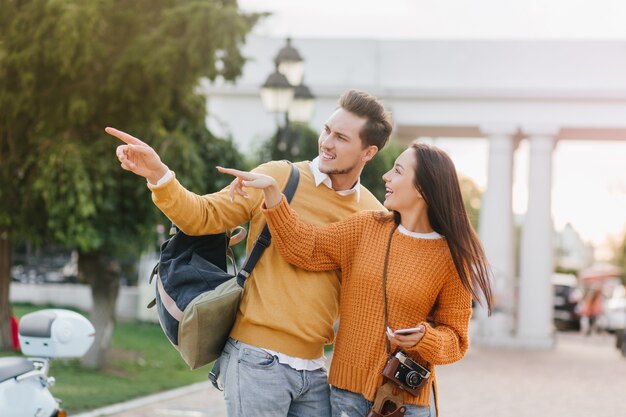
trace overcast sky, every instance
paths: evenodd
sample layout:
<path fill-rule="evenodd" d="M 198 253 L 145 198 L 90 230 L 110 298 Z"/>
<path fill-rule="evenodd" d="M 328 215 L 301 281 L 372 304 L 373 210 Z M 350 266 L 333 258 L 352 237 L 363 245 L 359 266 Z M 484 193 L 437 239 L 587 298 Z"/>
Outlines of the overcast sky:
<path fill-rule="evenodd" d="M 313 37 L 417 38 L 544 39 L 586 39 L 613 38 L 626 39 L 626 0 L 620 0 L 238 0 L 243 10 L 275 12 L 273 16 L 260 23 L 256 33 L 274 36 Z"/>

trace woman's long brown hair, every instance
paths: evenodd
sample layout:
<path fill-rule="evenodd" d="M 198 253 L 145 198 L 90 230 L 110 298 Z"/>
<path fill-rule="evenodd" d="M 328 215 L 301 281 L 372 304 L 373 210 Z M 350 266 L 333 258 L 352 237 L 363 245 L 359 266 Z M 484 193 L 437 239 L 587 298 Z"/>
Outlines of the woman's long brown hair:
<path fill-rule="evenodd" d="M 428 209 L 427 213 L 432 229 L 445 237 L 456 269 L 463 284 L 472 294 L 475 300 L 484 307 L 485 303 L 490 315 L 493 303 L 490 279 L 490 269 L 480 241 L 471 224 L 464 205 L 455 166 L 447 153 L 436 147 L 421 143 L 412 143 L 411 148 L 415 150 L 416 166 L 414 184 L 426 202 Z"/>

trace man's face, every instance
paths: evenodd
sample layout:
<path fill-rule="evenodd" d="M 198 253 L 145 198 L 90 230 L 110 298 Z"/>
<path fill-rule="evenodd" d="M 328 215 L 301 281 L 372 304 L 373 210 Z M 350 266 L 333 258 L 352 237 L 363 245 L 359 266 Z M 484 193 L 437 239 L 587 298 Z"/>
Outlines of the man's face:
<path fill-rule="evenodd" d="M 367 152 L 367 148 L 363 149 L 363 144 L 360 138 L 359 133 L 366 122 L 366 119 L 358 116 L 342 108 L 338 108 L 330 117 L 325 124 L 322 132 L 319 138 L 319 167 L 320 171 L 329 175 L 351 174 L 356 169 L 361 170 L 365 162 L 363 159 Z"/>

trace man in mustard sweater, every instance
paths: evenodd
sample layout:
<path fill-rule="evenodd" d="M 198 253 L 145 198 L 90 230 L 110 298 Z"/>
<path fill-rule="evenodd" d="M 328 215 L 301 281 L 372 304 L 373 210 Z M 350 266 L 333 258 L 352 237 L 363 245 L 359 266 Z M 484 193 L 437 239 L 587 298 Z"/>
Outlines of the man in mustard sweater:
<path fill-rule="evenodd" d="M 330 416 L 329 390 L 323 353 L 324 345 L 332 342 L 334 337 L 333 325 L 337 319 L 340 287 L 339 271 L 311 272 L 296 268 L 283 259 L 275 245 L 271 244 L 264 253 L 247 281 L 235 323 L 221 358 L 221 380 L 229 416 L 279 416 L 318 417 Z M 385 210 L 378 200 L 360 184 L 359 178 L 363 168 L 387 142 L 392 130 L 391 118 L 377 99 L 363 92 L 351 90 L 340 96 L 338 107 L 325 124 L 319 139 L 319 155 L 315 160 L 295 163 L 300 173 L 300 181 L 291 206 L 305 222 L 322 224 L 339 221 L 360 210 Z M 264 200 L 263 191 L 251 189 L 246 197 L 235 199 L 230 186 L 213 194 L 201 196 L 186 190 L 150 146 L 136 138 L 113 128 L 106 128 L 107 132 L 126 143 L 117 148 L 116 154 L 123 168 L 147 179 L 154 203 L 186 234 L 195 235 L 219 233 L 250 221 L 247 249 L 248 253 L 266 222 L 261 208 Z M 272 176 L 283 189 L 288 179 L 290 170 L 287 163 L 274 161 L 259 166 L 252 171 Z"/>

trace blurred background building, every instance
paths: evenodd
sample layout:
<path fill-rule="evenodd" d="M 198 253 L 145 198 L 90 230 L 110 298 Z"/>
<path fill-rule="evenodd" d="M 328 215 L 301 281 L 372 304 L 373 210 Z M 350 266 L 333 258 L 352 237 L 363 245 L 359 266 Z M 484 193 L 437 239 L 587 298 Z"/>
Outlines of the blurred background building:
<path fill-rule="evenodd" d="M 585 242 L 574 228 L 571 223 L 567 223 L 563 229 L 556 233 L 555 242 L 556 268 L 567 271 L 580 271 L 590 266 L 594 263 L 594 248 L 589 242 Z"/>

